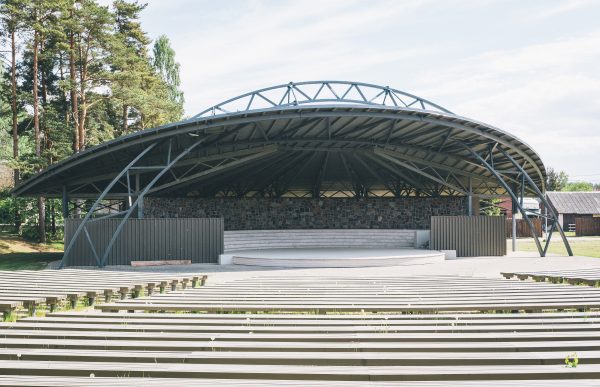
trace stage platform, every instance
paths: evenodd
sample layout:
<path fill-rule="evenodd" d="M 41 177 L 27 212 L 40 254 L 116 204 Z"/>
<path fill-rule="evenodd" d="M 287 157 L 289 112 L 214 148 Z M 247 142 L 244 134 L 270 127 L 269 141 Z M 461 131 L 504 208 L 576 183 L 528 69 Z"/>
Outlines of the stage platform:
<path fill-rule="evenodd" d="M 445 254 L 440 251 L 420 249 L 385 249 L 363 248 L 281 248 L 279 249 L 259 249 L 231 251 L 221 255 L 221 264 L 228 264 L 269 267 L 308 268 L 334 268 L 357 267 L 373 267 L 407 265 L 436 263 L 445 261 Z"/>

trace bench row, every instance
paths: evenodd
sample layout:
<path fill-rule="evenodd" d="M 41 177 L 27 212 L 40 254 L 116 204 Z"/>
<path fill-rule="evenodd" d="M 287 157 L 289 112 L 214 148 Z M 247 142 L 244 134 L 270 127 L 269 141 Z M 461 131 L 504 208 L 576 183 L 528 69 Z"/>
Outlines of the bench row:
<path fill-rule="evenodd" d="M 125 299 L 129 297 L 135 298 L 143 294 L 151 295 L 156 291 L 183 289 L 192 286 L 203 285 L 206 279 L 206 275 L 166 274 L 67 269 L 61 270 L 26 271 L 8 271 L 0 272 L 0 310 L 6 318 L 17 310 L 26 308 L 31 316 L 39 306 L 45 306 L 48 310 L 53 311 L 61 304 L 68 303 L 72 308 L 80 301 L 84 301 L 91 306 L 98 300 L 109 302 L 115 298 Z"/>

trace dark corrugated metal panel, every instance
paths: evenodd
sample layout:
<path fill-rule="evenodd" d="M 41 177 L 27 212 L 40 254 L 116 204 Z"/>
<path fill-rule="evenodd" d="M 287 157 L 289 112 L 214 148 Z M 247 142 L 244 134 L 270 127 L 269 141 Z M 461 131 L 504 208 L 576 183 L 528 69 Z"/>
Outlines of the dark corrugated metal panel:
<path fill-rule="evenodd" d="M 506 255 L 506 242 L 505 217 L 501 216 L 494 217 L 484 216 L 432 216 L 431 221 L 430 248 L 436 250 L 456 250 L 457 256 L 461 257 L 478 256 L 501 256 Z"/>
<path fill-rule="evenodd" d="M 194 263 L 218 263 L 218 256 L 223 253 L 224 243 L 224 224 L 222 218 L 145 218 L 143 219 L 129 219 L 107 258 L 106 265 L 128 265 L 133 261 L 166 260 L 190 260 Z M 104 219 L 90 223 L 86 226 L 97 253 L 101 257 L 121 219 Z M 96 262 L 93 252 L 83 232 L 75 243 L 68 266 L 95 266 Z M 82 219 L 66 219 L 65 224 L 65 242 L 68 244 Z"/>
<path fill-rule="evenodd" d="M 516 236 L 520 238 L 523 237 L 532 237 L 528 222 L 524 219 L 516 219 Z M 542 236 L 542 218 L 529 218 L 534 227 L 537 236 Z M 506 219 L 506 235 L 508 238 L 512 237 L 512 219 Z"/>
<path fill-rule="evenodd" d="M 559 214 L 600 214 L 600 192 L 547 192 L 546 194 L 549 201 Z"/>
<path fill-rule="evenodd" d="M 590 217 L 575 217 L 576 232 L 576 236 L 600 236 L 600 218 Z"/>

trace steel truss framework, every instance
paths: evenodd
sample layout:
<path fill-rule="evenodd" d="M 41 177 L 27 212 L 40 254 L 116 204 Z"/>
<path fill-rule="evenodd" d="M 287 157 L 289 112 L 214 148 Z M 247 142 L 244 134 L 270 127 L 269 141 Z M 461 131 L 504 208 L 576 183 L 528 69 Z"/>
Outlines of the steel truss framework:
<path fill-rule="evenodd" d="M 545 170 L 539 157 L 529 146 L 513 136 L 496 128 L 454 114 L 424 99 L 387 87 L 350 82 L 321 81 L 292 83 L 254 91 L 226 101 L 202 112 L 192 119 L 122 137 L 83 152 L 49 168 L 15 189 L 17 195 L 40 195 L 62 197 L 65 202 L 85 199 L 94 201 L 72 240 L 85 237 L 89 241 L 87 225 L 107 217 L 121 217 L 120 227 L 106 246 L 91 246 L 99 266 L 103 266 L 123 226 L 130 217 L 143 217 L 144 196 L 257 197 L 418 197 L 465 196 L 470 206 L 473 198 L 511 197 L 516 208 L 528 219 L 522 205 L 523 196 L 538 197 L 548 210 L 550 229 L 546 245 L 542 246 L 538 236 L 530 226 L 541 256 L 545 256 L 553 231 L 559 231 L 570 254 L 570 248 L 555 214 L 544 198 Z M 102 210 L 107 200 L 124 201 L 119 211 Z M 63 263 L 68 263 L 71 246 L 67 246 Z"/>
<path fill-rule="evenodd" d="M 309 81 L 307 82 L 291 82 L 286 85 L 279 85 L 257 90 L 237 96 L 213 106 L 195 115 L 194 119 L 213 116 L 220 114 L 229 114 L 233 112 L 245 112 L 258 109 L 287 107 L 288 106 L 311 105 L 329 103 L 341 103 L 352 104 L 410 108 L 416 109 L 452 113 L 440 106 L 417 96 L 385 86 L 357 82 L 337 81 Z"/>

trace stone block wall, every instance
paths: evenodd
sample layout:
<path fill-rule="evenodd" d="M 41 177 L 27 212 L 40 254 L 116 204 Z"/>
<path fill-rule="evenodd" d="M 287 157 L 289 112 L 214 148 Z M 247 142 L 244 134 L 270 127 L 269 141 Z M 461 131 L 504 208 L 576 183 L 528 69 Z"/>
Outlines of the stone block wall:
<path fill-rule="evenodd" d="M 430 216 L 443 215 L 467 215 L 467 200 L 463 197 L 415 198 L 368 198 L 364 199 L 340 198 L 301 199 L 296 198 L 154 198 L 145 198 L 145 217 L 167 218 L 220 217 L 224 218 L 225 230 L 295 229 L 430 229 Z"/>

